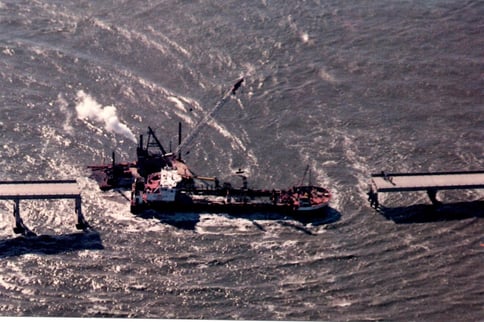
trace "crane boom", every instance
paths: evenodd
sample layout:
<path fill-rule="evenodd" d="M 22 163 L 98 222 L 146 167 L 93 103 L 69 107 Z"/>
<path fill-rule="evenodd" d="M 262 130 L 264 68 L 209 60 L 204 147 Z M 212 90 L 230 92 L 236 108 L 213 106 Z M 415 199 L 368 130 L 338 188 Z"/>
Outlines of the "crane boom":
<path fill-rule="evenodd" d="M 176 155 L 180 153 L 181 149 L 185 147 L 191 143 L 198 134 L 203 127 L 208 121 L 215 113 L 219 109 L 223 106 L 231 95 L 235 95 L 236 91 L 240 87 L 244 80 L 244 78 L 242 78 L 236 82 L 230 90 L 226 92 L 222 99 L 218 101 L 211 111 L 204 116 L 191 131 L 188 136 L 183 139 L 176 149 L 174 154 Z"/>

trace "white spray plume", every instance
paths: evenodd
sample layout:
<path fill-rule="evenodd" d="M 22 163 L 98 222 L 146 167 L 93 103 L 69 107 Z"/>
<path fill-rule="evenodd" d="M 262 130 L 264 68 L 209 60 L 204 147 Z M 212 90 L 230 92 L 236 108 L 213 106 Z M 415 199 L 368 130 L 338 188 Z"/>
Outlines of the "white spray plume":
<path fill-rule="evenodd" d="M 89 119 L 100 122 L 104 122 L 105 128 L 107 131 L 116 133 L 122 135 L 127 138 L 136 143 L 137 141 L 135 136 L 127 126 L 120 121 L 117 115 L 116 106 L 110 105 L 103 107 L 90 96 L 80 89 L 77 93 L 77 101 L 76 108 L 78 119 Z"/>
<path fill-rule="evenodd" d="M 65 98 L 64 98 L 62 94 L 59 93 L 57 97 L 57 98 L 56 102 L 59 107 L 59 110 L 66 115 L 66 119 L 63 125 L 64 131 L 69 134 L 73 134 L 74 130 L 71 124 L 72 119 L 73 115 L 71 111 L 68 109 L 69 105 Z"/>

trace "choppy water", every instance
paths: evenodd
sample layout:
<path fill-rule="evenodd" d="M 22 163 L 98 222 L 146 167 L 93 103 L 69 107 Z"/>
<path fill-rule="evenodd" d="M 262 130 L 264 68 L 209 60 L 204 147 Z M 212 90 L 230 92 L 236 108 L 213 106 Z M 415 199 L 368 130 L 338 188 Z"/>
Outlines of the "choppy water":
<path fill-rule="evenodd" d="M 69 201 L 33 201 L 20 203 L 25 224 L 40 235 L 28 240 L 13 234 L 12 202 L 0 202 L 0 294 L 0 316 L 118 316 L 172 318 L 371 320 L 484 320 L 483 221 L 483 191 L 473 190 L 439 194 L 447 204 L 435 212 L 422 192 L 381 196 L 384 205 L 392 208 L 383 214 L 371 210 L 365 198 L 371 172 L 478 170 L 484 169 L 483 36 L 484 6 L 481 1 L 157 1 L 0 1 L 0 127 L 1 139 L 0 176 L 1 180 L 76 178 L 82 190 L 84 214 L 96 231 L 86 234 L 75 232 L 74 204 Z M 189 131 L 241 75 L 246 79 L 241 91 L 218 111 L 186 152 L 185 158 L 195 172 L 229 179 L 237 168 L 247 169 L 252 187 L 288 187 L 299 181 L 309 163 L 313 181 L 327 187 L 335 194 L 329 217 L 308 222 L 272 215 L 255 214 L 239 217 L 217 214 L 131 215 L 127 200 L 117 192 L 100 193 L 84 166 L 108 160 L 113 148 L 120 159 L 133 160 L 136 152 L 132 139 L 152 126 L 166 146 L 176 142 L 178 121 Z"/>

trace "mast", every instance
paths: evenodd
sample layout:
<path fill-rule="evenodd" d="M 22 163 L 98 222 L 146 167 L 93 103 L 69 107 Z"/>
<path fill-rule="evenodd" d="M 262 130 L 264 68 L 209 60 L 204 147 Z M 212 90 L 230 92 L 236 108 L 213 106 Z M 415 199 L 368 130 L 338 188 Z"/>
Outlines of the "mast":
<path fill-rule="evenodd" d="M 299 186 L 303 186 L 304 182 L 305 179 L 307 174 L 309 173 L 309 185 L 311 185 L 311 173 L 309 164 L 308 164 L 305 170 L 302 178 L 300 182 Z"/>
<path fill-rule="evenodd" d="M 148 125 L 148 131 L 149 135 L 147 144 L 147 148 L 151 146 L 154 146 L 159 148 L 163 156 L 167 154 L 165 150 L 160 142 L 156 136 L 153 130 Z M 155 142 L 154 144 L 150 142 L 150 138 L 153 138 Z"/>

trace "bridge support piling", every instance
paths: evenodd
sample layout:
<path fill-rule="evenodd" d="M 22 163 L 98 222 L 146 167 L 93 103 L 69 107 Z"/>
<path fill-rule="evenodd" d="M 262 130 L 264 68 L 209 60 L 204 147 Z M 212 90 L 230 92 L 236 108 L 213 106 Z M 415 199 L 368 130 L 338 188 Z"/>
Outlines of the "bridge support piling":
<path fill-rule="evenodd" d="M 429 198 L 434 206 L 438 206 L 442 204 L 442 202 L 437 199 L 437 195 L 438 191 L 437 189 L 434 189 L 430 188 L 432 189 L 427 189 L 427 193 L 429 197 Z"/>
<path fill-rule="evenodd" d="M 35 233 L 34 233 L 24 224 L 22 219 L 20 216 L 20 206 L 19 208 L 20 203 L 20 199 L 16 198 L 14 200 L 13 214 L 15 219 L 15 226 L 13 229 L 16 234 L 21 234 L 25 236 L 35 236 Z"/>
<path fill-rule="evenodd" d="M 81 208 L 82 201 L 80 196 L 75 198 L 75 209 L 77 216 L 77 221 L 76 228 L 79 230 L 85 230 L 90 227 L 86 220 L 85 219 L 82 213 L 82 206 Z"/>

